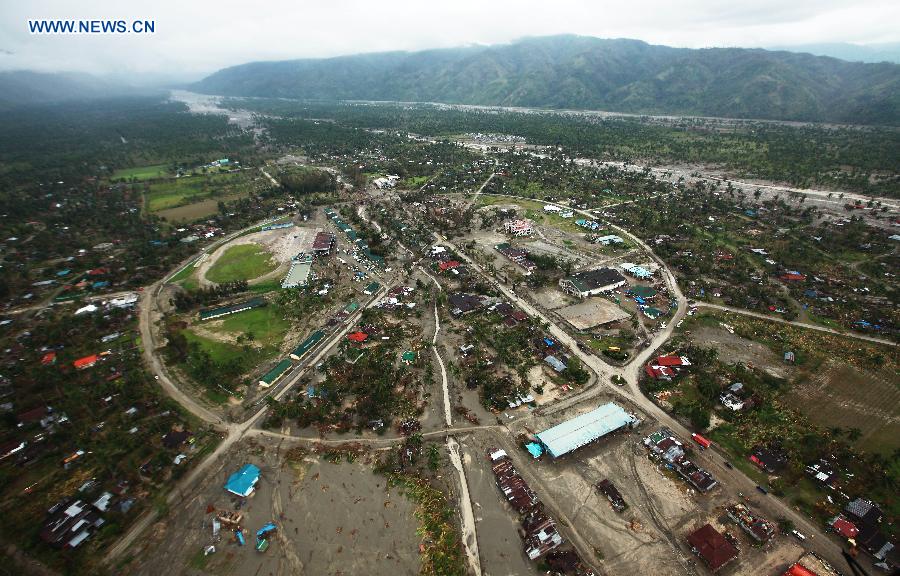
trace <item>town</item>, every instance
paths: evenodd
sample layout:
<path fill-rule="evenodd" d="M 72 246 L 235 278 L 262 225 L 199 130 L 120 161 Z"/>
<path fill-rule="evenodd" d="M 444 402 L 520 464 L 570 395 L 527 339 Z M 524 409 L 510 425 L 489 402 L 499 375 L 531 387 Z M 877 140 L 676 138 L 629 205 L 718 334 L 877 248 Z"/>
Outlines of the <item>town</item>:
<path fill-rule="evenodd" d="M 54 129 L 33 117 L 34 137 L 0 136 L 2 182 L 0 325 L 4 543 L 10 567 L 34 561 L 50 574 L 191 574 L 704 575 L 827 576 L 890 573 L 900 565 L 897 543 L 900 412 L 897 283 L 900 213 L 896 156 L 881 167 L 858 160 L 852 131 L 837 163 L 870 173 L 870 188 L 843 181 L 818 189 L 832 168 L 810 175 L 806 185 L 777 186 L 715 157 L 716 170 L 609 148 L 600 154 L 589 127 L 625 143 L 641 130 L 716 138 L 797 142 L 827 128 L 735 124 L 711 119 L 603 118 L 419 104 L 306 102 L 263 98 L 212 98 L 177 90 L 159 101 L 113 100 L 99 116 L 91 103 L 73 103 L 81 120 L 46 111 L 68 127 L 52 147 L 42 142 Z M 863 145 L 887 158 L 896 152 L 896 134 L 874 129 Z M 110 153 L 110 130 L 128 142 Z"/>

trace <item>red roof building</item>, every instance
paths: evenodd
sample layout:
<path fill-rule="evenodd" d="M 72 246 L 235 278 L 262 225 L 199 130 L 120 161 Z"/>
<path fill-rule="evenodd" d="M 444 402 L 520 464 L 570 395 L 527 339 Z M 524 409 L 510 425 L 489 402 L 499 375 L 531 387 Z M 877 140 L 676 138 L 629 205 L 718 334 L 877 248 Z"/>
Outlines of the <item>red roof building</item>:
<path fill-rule="evenodd" d="M 360 343 L 364 342 L 369 336 L 364 332 L 359 331 L 347 335 L 348 340 L 353 342 Z"/>
<path fill-rule="evenodd" d="M 95 354 L 85 357 L 81 358 L 77 360 L 73 363 L 74 367 L 79 370 L 85 369 L 91 367 L 97 363 L 99 356 Z"/>
<path fill-rule="evenodd" d="M 714 573 L 738 556 L 738 550 L 719 532 L 711 524 L 706 524 L 689 535 L 687 540 L 691 547 L 693 552 L 703 560 Z"/>
<path fill-rule="evenodd" d="M 459 261 L 453 260 L 442 262 L 439 263 L 439 270 L 442 272 L 456 268 L 461 265 Z"/>
<path fill-rule="evenodd" d="M 661 356 L 657 357 L 656 361 L 656 365 L 668 367 L 674 367 L 689 366 L 690 363 L 686 357 L 680 356 Z"/>
<path fill-rule="evenodd" d="M 791 271 L 793 272 L 788 272 L 780 276 L 780 279 L 784 281 L 806 281 L 806 276 L 800 273 Z"/>
<path fill-rule="evenodd" d="M 42 358 L 40 363 L 43 365 L 49 365 L 55 363 L 56 359 L 56 351 L 47 352 Z"/>
<path fill-rule="evenodd" d="M 817 573 L 810 570 L 799 564 L 794 564 L 785 572 L 783 576 L 818 576 Z"/>
<path fill-rule="evenodd" d="M 665 379 L 673 377 L 675 373 L 671 368 L 652 364 L 648 364 L 645 368 L 645 372 L 652 378 L 657 379 Z"/>
<path fill-rule="evenodd" d="M 854 523 L 840 515 L 839 515 L 833 519 L 830 524 L 831 528 L 838 534 L 848 539 L 854 539 L 859 534 L 859 530 Z"/>

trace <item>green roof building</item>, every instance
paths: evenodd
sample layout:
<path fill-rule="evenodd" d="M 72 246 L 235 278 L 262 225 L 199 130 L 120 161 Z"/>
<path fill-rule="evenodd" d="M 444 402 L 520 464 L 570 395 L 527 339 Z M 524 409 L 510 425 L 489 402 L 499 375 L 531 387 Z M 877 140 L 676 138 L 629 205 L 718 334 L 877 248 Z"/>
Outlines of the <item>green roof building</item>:
<path fill-rule="evenodd" d="M 259 385 L 264 388 L 269 388 L 289 371 L 293 365 L 290 359 L 285 358 L 281 361 L 261 378 L 259 382 Z"/>
<path fill-rule="evenodd" d="M 290 357 L 295 360 L 299 361 L 302 356 L 306 353 L 325 336 L 325 332 L 318 330 L 313 333 L 296 348 L 291 352 Z"/>

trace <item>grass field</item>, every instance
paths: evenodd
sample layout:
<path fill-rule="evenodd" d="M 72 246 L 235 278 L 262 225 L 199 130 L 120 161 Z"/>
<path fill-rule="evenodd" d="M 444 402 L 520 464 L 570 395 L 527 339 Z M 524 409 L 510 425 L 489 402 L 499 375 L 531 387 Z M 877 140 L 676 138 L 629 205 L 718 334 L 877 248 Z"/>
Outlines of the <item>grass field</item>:
<path fill-rule="evenodd" d="M 190 204 L 206 201 L 212 201 L 215 206 L 218 200 L 227 197 L 237 197 L 247 192 L 242 189 L 242 184 L 246 184 L 246 179 L 242 173 L 228 173 L 224 174 L 198 175 L 179 178 L 172 178 L 152 183 L 149 191 L 146 195 L 146 207 L 149 212 L 159 212 Z"/>
<path fill-rule="evenodd" d="M 229 359 L 244 353 L 240 347 L 201 336 L 189 330 L 185 330 L 183 333 L 188 342 L 195 342 L 210 355 L 211 359 L 216 362 L 224 362 Z"/>
<path fill-rule="evenodd" d="M 284 319 L 281 309 L 277 306 L 270 304 L 270 305 L 227 316 L 218 326 L 209 328 L 214 331 L 228 333 L 235 336 L 243 334 L 252 333 L 256 342 L 268 347 L 273 346 L 277 347 L 290 327 L 290 322 Z"/>
<path fill-rule="evenodd" d="M 147 166 L 116 170 L 110 177 L 115 180 L 123 179 L 128 180 L 138 180 L 140 181 L 165 177 L 169 175 L 168 165 L 164 164 L 159 164 Z"/>
<path fill-rule="evenodd" d="M 251 280 L 275 270 L 277 266 L 270 254 L 256 244 L 243 244 L 228 248 L 209 269 L 206 274 L 206 279 L 212 282 L 221 283 L 239 280 Z"/>

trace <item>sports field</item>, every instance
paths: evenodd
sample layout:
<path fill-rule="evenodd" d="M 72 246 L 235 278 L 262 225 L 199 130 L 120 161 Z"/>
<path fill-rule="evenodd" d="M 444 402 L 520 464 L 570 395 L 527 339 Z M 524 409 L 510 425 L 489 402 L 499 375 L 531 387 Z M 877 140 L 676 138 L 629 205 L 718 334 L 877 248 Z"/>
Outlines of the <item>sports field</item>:
<path fill-rule="evenodd" d="M 273 271 L 277 268 L 277 264 L 273 259 L 271 254 L 256 244 L 241 244 L 227 248 L 205 274 L 206 280 L 217 283 L 222 283 L 240 280 L 251 280 Z"/>
<path fill-rule="evenodd" d="M 169 174 L 168 169 L 168 165 L 164 164 L 158 164 L 147 166 L 130 168 L 117 170 L 112 174 L 111 178 L 115 180 L 123 179 L 128 180 L 138 180 L 140 181 L 165 177 Z"/>

